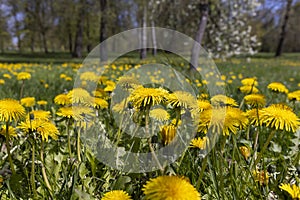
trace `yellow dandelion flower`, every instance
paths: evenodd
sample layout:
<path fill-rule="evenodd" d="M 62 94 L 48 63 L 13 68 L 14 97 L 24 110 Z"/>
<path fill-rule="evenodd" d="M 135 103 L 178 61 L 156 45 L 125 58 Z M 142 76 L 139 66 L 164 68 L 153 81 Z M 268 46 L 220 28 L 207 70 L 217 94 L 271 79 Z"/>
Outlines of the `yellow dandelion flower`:
<path fill-rule="evenodd" d="M 266 87 L 272 91 L 281 93 L 285 93 L 287 94 L 289 92 L 285 85 L 279 82 L 275 82 L 271 83 Z"/>
<path fill-rule="evenodd" d="M 190 147 L 197 148 L 201 149 L 201 150 L 205 149 L 208 144 L 209 140 L 208 141 L 208 137 L 202 137 L 204 138 L 197 137 L 199 138 L 192 139 L 190 146 Z"/>
<path fill-rule="evenodd" d="M 252 77 L 254 78 L 246 78 L 242 80 L 241 81 L 242 85 L 247 86 L 257 86 L 258 84 L 256 77 Z"/>
<path fill-rule="evenodd" d="M 241 79 L 243 79 L 243 75 L 240 73 L 239 75 L 238 73 L 238 78 Z"/>
<path fill-rule="evenodd" d="M 205 93 L 201 93 L 199 96 L 199 100 L 205 100 L 209 99 L 209 95 Z"/>
<path fill-rule="evenodd" d="M 84 106 L 72 106 L 72 108 L 75 113 L 80 115 L 84 117 L 90 116 L 94 116 L 95 114 L 94 115 L 94 110 L 92 108 Z"/>
<path fill-rule="evenodd" d="M 216 95 L 211 98 L 211 102 L 213 106 L 238 106 L 237 102 L 233 99 L 224 95 Z"/>
<path fill-rule="evenodd" d="M 165 110 L 161 108 L 157 108 L 150 111 L 150 117 L 159 121 L 167 121 L 170 117 L 169 113 Z"/>
<path fill-rule="evenodd" d="M 115 89 L 116 85 L 113 81 L 108 80 L 108 81 L 105 82 L 106 86 L 104 89 L 105 92 L 111 92 Z"/>
<path fill-rule="evenodd" d="M 296 131 L 299 127 L 300 123 L 299 119 L 297 116 L 290 107 L 287 106 L 282 104 L 273 104 L 269 106 L 269 107 L 261 109 L 260 114 L 260 118 L 263 124 L 265 124 L 267 127 L 274 128 L 277 130 L 285 130 L 289 132 L 296 132 Z"/>
<path fill-rule="evenodd" d="M 61 116 L 67 118 L 72 118 L 76 121 L 84 121 L 86 116 L 93 116 L 94 114 L 92 109 L 88 107 L 78 106 L 74 106 L 70 107 L 64 107 L 60 108 L 56 114 L 59 116 Z"/>
<path fill-rule="evenodd" d="M 21 104 L 26 107 L 31 107 L 35 105 L 35 97 L 26 97 L 21 99 Z"/>
<path fill-rule="evenodd" d="M 104 194 L 103 198 L 100 200 L 131 200 L 131 198 L 128 194 L 128 193 L 122 190 L 115 190 L 108 192 Z"/>
<path fill-rule="evenodd" d="M 56 113 L 56 115 L 61 116 L 67 118 L 76 118 L 79 116 L 76 116 L 74 112 L 72 107 L 61 107 L 63 108 L 59 108 L 59 109 Z M 79 117 L 81 118 L 80 114 Z"/>
<path fill-rule="evenodd" d="M 170 124 L 176 126 L 180 126 L 182 122 L 180 119 L 172 119 Z"/>
<path fill-rule="evenodd" d="M 226 109 L 226 113 L 225 118 L 229 121 L 235 122 L 236 124 L 235 126 L 241 130 L 245 128 L 246 128 L 249 123 L 249 121 L 245 113 L 241 110 L 237 108 L 227 107 Z"/>
<path fill-rule="evenodd" d="M 60 105 L 67 105 L 71 104 L 71 100 L 69 98 L 67 94 L 61 94 L 57 95 L 54 99 L 54 103 Z"/>
<path fill-rule="evenodd" d="M 200 116 L 198 127 L 198 132 L 207 133 L 208 129 L 212 129 L 215 132 L 221 133 L 223 128 L 223 125 L 225 120 L 225 116 L 226 110 L 223 108 L 216 108 L 214 109 L 209 109 L 202 112 Z M 235 130 L 235 128 L 232 124 L 232 130 Z M 217 113 L 219 114 L 216 114 Z"/>
<path fill-rule="evenodd" d="M 17 101 L 13 99 L 3 99 L 1 100 L 0 101 L 0 121 L 4 121 L 6 122 L 13 121 L 13 120 L 17 121 L 24 117 L 25 115 L 25 108 Z"/>
<path fill-rule="evenodd" d="M 251 152 L 250 149 L 246 146 L 240 146 L 239 149 L 241 153 L 245 159 L 245 160 L 249 160 L 247 159 L 251 156 Z"/>
<path fill-rule="evenodd" d="M 47 105 L 48 103 L 48 102 L 44 100 L 41 100 L 36 102 L 38 103 L 36 104 L 41 105 Z"/>
<path fill-rule="evenodd" d="M 115 87 L 115 85 L 107 85 L 104 89 L 105 92 L 110 92 L 114 91 Z"/>
<path fill-rule="evenodd" d="M 99 85 L 100 84 L 102 84 L 106 83 L 106 82 L 108 79 L 108 77 L 104 76 L 100 76 L 98 80 Z"/>
<path fill-rule="evenodd" d="M 28 119 L 25 121 L 20 123 L 20 124 L 18 127 L 26 133 L 29 133 L 36 132 L 42 136 L 42 140 L 47 141 L 49 136 L 55 140 L 57 140 L 59 132 L 55 125 L 50 122 L 49 120 L 44 120 L 40 119 L 28 120 Z"/>
<path fill-rule="evenodd" d="M 242 93 L 247 94 L 254 94 L 259 92 L 258 88 L 257 88 L 254 86 L 244 85 L 246 86 L 243 86 L 239 87 L 239 89 Z"/>
<path fill-rule="evenodd" d="M 122 86 L 122 88 L 128 89 L 135 88 L 140 85 L 141 85 L 138 80 L 135 77 L 131 76 L 133 77 L 129 76 L 123 76 L 119 78 L 118 83 L 118 84 Z"/>
<path fill-rule="evenodd" d="M 11 79 L 11 75 L 9 74 L 5 74 L 7 73 L 3 74 L 3 77 L 9 79 Z"/>
<path fill-rule="evenodd" d="M 176 135 L 176 128 L 175 126 L 171 124 L 172 125 L 166 125 L 161 128 L 161 132 L 162 142 L 164 145 L 167 145 L 172 142 L 173 138 L 174 139 Z"/>
<path fill-rule="evenodd" d="M 99 77 L 93 72 L 89 71 L 85 72 L 83 72 L 80 76 L 80 80 L 86 81 L 97 82 L 98 82 Z"/>
<path fill-rule="evenodd" d="M 248 125 L 249 121 L 245 114 L 239 109 L 237 108 L 227 107 L 226 109 L 222 107 L 218 107 L 220 108 L 216 108 L 203 111 L 200 116 L 199 121 L 198 128 L 198 132 L 201 132 L 206 134 L 209 129 L 216 133 L 223 134 L 224 136 L 229 134 L 232 133 L 236 134 L 238 130 L 242 130 L 243 129 Z"/>
<path fill-rule="evenodd" d="M 202 80 L 202 84 L 205 85 L 207 85 L 209 82 L 206 80 Z"/>
<path fill-rule="evenodd" d="M 15 128 L 11 126 L 8 126 L 8 131 L 9 137 L 16 137 L 17 135 Z M 6 136 L 6 125 L 2 125 L 0 129 L 0 134 L 4 136 Z"/>
<path fill-rule="evenodd" d="M 60 78 L 63 79 L 67 77 L 67 75 L 63 73 L 61 75 L 60 73 Z"/>
<path fill-rule="evenodd" d="M 50 111 L 38 110 L 33 110 L 35 111 L 31 111 L 30 114 L 33 118 L 34 119 L 40 119 L 47 120 L 51 117 L 50 113 L 51 115 Z"/>
<path fill-rule="evenodd" d="M 197 102 L 195 97 L 191 94 L 189 92 L 181 91 L 175 91 L 175 92 L 169 95 L 168 96 L 167 101 L 171 106 L 175 107 L 188 108 L 192 108 L 196 106 L 197 106 Z"/>
<path fill-rule="evenodd" d="M 283 183 L 278 187 L 281 189 L 289 193 L 292 199 L 300 199 L 300 187 L 295 184 L 292 185 L 292 186 L 289 184 L 283 184 Z"/>
<path fill-rule="evenodd" d="M 106 80 L 105 84 L 108 85 L 116 86 L 114 85 L 116 85 L 114 81 L 108 80 Z"/>
<path fill-rule="evenodd" d="M 208 102 L 210 101 L 204 100 L 197 100 L 198 107 L 200 111 L 201 112 L 205 110 L 211 109 L 212 107 L 212 105 Z"/>
<path fill-rule="evenodd" d="M 94 108 L 101 109 L 99 108 L 106 109 L 108 108 L 108 102 L 106 100 L 99 98 L 95 98 L 93 99 L 94 101 Z"/>
<path fill-rule="evenodd" d="M 1 85 L 5 84 L 5 80 L 4 79 L 0 79 L 0 83 Z"/>
<path fill-rule="evenodd" d="M 262 125 L 262 121 L 259 119 L 261 118 L 260 115 L 261 115 L 260 113 L 261 109 L 253 109 L 246 111 L 246 116 L 248 117 L 250 124 L 255 125 L 253 126 L 258 126 Z"/>
<path fill-rule="evenodd" d="M 75 103 L 76 104 L 91 105 L 92 103 L 93 98 L 90 95 L 88 91 L 82 88 L 74 88 L 73 90 L 69 91 L 69 93 L 67 95 L 69 99 L 70 99 L 73 104 Z"/>
<path fill-rule="evenodd" d="M 67 77 L 64 78 L 66 82 L 67 81 L 72 81 L 72 77 L 67 76 Z"/>
<path fill-rule="evenodd" d="M 129 101 L 132 102 L 134 107 L 141 108 L 143 107 L 157 105 L 164 102 L 169 94 L 168 91 L 165 90 L 161 88 L 144 88 L 143 86 L 139 86 L 131 93 L 129 97 Z"/>
<path fill-rule="evenodd" d="M 292 92 L 288 93 L 288 99 L 291 101 L 300 101 L 300 90 L 299 90 Z"/>
<path fill-rule="evenodd" d="M 169 200 L 173 199 L 180 200 L 198 200 L 202 199 L 200 194 L 187 179 L 183 177 L 173 176 L 159 176 L 159 177 L 151 179 L 144 185 L 143 189 L 142 189 L 145 195 L 145 199 L 148 200 Z"/>
<path fill-rule="evenodd" d="M 31 78 L 31 74 L 27 72 L 21 72 L 17 74 L 17 80 L 29 80 Z"/>
<path fill-rule="evenodd" d="M 247 95 L 244 97 L 245 101 L 245 103 L 254 107 L 264 107 L 266 103 L 265 96 L 261 94 L 251 94 Z"/>
<path fill-rule="evenodd" d="M 97 90 L 93 91 L 92 93 L 95 97 L 104 98 L 102 99 L 107 99 L 108 95 L 107 97 L 107 94 L 103 89 L 97 88 Z"/>
<path fill-rule="evenodd" d="M 267 171 L 265 171 L 253 170 L 252 175 L 253 173 L 253 177 L 255 181 L 255 182 L 259 182 L 260 185 L 267 185 L 269 181 L 269 177 L 271 176 L 269 176 Z"/>

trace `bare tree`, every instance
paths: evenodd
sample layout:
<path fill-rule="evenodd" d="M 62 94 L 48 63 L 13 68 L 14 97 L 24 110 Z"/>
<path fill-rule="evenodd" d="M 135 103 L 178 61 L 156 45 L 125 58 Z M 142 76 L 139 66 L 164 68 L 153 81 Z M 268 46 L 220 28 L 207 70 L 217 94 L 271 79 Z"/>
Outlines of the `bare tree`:
<path fill-rule="evenodd" d="M 151 10 L 150 16 L 151 30 L 152 42 L 153 46 L 152 53 L 153 56 L 156 56 L 157 52 L 157 41 L 156 37 L 155 24 L 154 18 L 157 8 L 157 4 L 153 1 L 155 0 L 151 0 L 150 2 L 149 0 L 149 6 Z"/>
<path fill-rule="evenodd" d="M 100 28 L 100 44 L 101 42 L 100 49 L 100 60 L 103 61 L 107 61 L 108 57 L 107 56 L 107 48 L 105 44 L 107 43 L 102 43 L 105 39 L 107 39 L 107 0 L 100 0 L 101 17 Z"/>
<path fill-rule="evenodd" d="M 143 12 L 142 28 L 141 43 L 140 59 L 145 59 L 147 55 L 147 47 L 146 49 L 147 43 L 147 33 L 146 29 L 147 25 L 147 7 L 148 6 L 144 5 Z"/>
<path fill-rule="evenodd" d="M 207 23 L 208 17 L 208 3 L 207 1 L 203 1 L 199 4 L 200 14 L 201 12 L 200 20 L 197 32 L 195 39 L 196 42 L 194 44 L 192 50 L 190 65 L 190 68 L 193 68 L 198 66 L 198 60 L 200 52 L 200 47 L 197 43 L 201 44 L 205 31 Z"/>
<path fill-rule="evenodd" d="M 283 22 L 281 29 L 280 37 L 279 38 L 278 45 L 276 50 L 275 57 L 277 57 L 281 55 L 282 53 L 283 46 L 287 30 L 287 26 L 289 18 L 291 8 L 292 4 L 292 0 L 287 0 L 286 5 L 286 9 L 284 17 Z"/>
<path fill-rule="evenodd" d="M 75 44 L 73 53 L 73 57 L 78 57 L 78 58 L 82 57 L 83 43 L 83 25 L 85 10 L 85 0 L 81 0 L 80 3 L 80 7 L 78 16 L 77 21 L 77 25 L 75 39 Z"/>
<path fill-rule="evenodd" d="M 22 50 L 22 43 L 21 36 L 22 22 L 18 19 L 18 15 L 21 10 L 20 8 L 22 4 L 21 3 L 20 1 L 16 1 L 16 2 L 12 0 L 8 0 L 10 1 L 7 1 L 8 5 L 10 8 L 10 15 L 13 19 L 13 25 L 14 23 L 13 29 L 14 37 L 18 38 L 17 39 L 17 46 L 20 53 Z"/>

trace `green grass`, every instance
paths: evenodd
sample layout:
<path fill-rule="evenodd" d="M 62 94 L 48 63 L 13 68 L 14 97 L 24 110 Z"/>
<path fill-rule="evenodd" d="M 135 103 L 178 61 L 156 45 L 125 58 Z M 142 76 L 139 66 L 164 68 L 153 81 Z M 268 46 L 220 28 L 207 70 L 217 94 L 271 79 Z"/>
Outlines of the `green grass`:
<path fill-rule="evenodd" d="M 161 175 L 160 171 L 139 174 L 133 173 L 126 173 L 109 167 L 100 162 L 87 146 L 78 146 L 78 133 L 85 134 L 84 130 L 79 128 L 74 121 L 57 116 L 58 109 L 63 106 L 54 104 L 53 99 L 57 95 L 73 89 L 76 76 L 76 68 L 71 62 L 81 63 L 82 59 L 72 59 L 70 55 L 62 53 L 52 54 L 9 53 L 0 55 L 0 62 L 14 63 L 0 65 L 0 79 L 5 80 L 5 84 L 0 85 L 0 98 L 13 98 L 19 100 L 20 89 L 24 83 L 23 97 L 28 96 L 34 97 L 38 100 L 46 100 L 49 104 L 45 106 L 36 105 L 25 109 L 29 112 L 33 109 L 44 109 L 51 112 L 51 122 L 59 129 L 60 135 L 58 140 L 50 139 L 42 144 L 40 136 L 36 131 L 25 134 L 22 130 L 17 129 L 18 137 L 11 138 L 12 156 L 17 173 L 13 175 L 5 174 L 0 170 L 0 200 L 19 198 L 28 199 L 34 197 L 34 184 L 38 194 L 37 199 L 100 199 L 105 192 L 116 189 L 126 190 L 135 199 L 143 199 L 142 187 L 149 179 Z M 239 199 L 267 199 L 272 191 L 281 199 L 290 199 L 289 195 L 278 188 L 280 184 L 294 181 L 299 184 L 300 155 L 297 146 L 300 140 L 299 133 L 295 134 L 284 131 L 277 131 L 271 141 L 266 147 L 259 162 L 261 170 L 266 170 L 270 172 L 269 184 L 259 184 L 254 178 L 253 172 L 256 168 L 253 145 L 257 133 L 258 135 L 258 152 L 261 152 L 272 131 L 270 127 L 250 125 L 234 134 L 227 136 L 221 136 L 215 146 L 204 159 L 199 154 L 199 149 L 189 149 L 175 162 L 165 167 L 164 174 L 174 174 L 187 177 L 191 183 L 202 195 L 204 199 L 220 199 L 224 200 Z M 273 103 L 281 102 L 291 106 L 299 118 L 300 110 L 299 102 L 293 103 L 287 100 L 286 95 L 273 93 L 267 89 L 267 85 L 272 82 L 283 82 L 290 91 L 299 90 L 300 76 L 300 54 L 285 54 L 279 58 L 274 58 L 272 54 L 262 53 L 251 57 L 251 62 L 245 57 L 232 58 L 225 61 L 219 60 L 215 61 L 220 73 L 226 76 L 226 95 L 234 98 L 244 112 L 248 108 L 243 102 L 244 95 L 238 89 L 241 85 L 241 79 L 248 77 L 257 77 L 259 91 L 266 96 L 267 106 Z M 129 149 L 131 142 L 138 141 L 137 150 L 149 151 L 148 143 L 143 140 L 134 139 L 130 138 L 119 129 L 109 109 L 101 109 L 97 114 L 98 118 L 107 129 L 107 136 L 114 139 L 116 132 L 121 134 L 119 143 Z M 105 73 L 114 81 L 125 72 L 120 66 L 124 69 L 124 64 L 130 64 L 130 68 L 141 62 L 136 51 L 117 59 L 114 63 L 117 67 L 111 66 Z M 156 61 L 162 64 L 166 63 L 178 70 L 186 71 L 188 64 L 181 59 L 171 54 L 161 54 L 156 57 L 149 56 L 142 64 Z M 22 71 L 27 71 L 31 73 L 31 79 L 23 82 L 16 79 L 15 74 Z M 6 155 L 5 151 L 0 151 L 0 169 L 10 169 L 8 159 L 1 159 Z M 250 147 L 251 155 L 249 159 L 245 160 L 238 147 L 243 145 Z M 50 184 L 53 190 L 49 189 L 43 176 L 42 163 L 45 167 Z M 138 123 L 145 123 L 139 112 L 135 112 L 133 116 L 137 116 Z M 0 148 L 5 145 L 5 137 L 0 134 Z M 60 77 L 61 73 L 73 78 L 70 82 Z M 32 173 L 32 158 L 35 154 L 36 163 Z M 11 74 L 11 79 L 2 77 L 4 73 Z M 45 160 L 44 164 L 40 153 L 44 151 Z M 199 91 L 205 90 L 205 86 L 199 86 Z M 176 117 L 176 113 L 170 110 L 171 116 Z M 68 134 L 70 134 L 70 149 L 68 145 Z M 102 89 L 106 87 L 105 83 L 99 85 Z M 10 125 L 16 127 L 18 123 L 14 122 Z M 204 77 L 200 78 L 210 80 L 210 76 Z M 35 183 L 32 183 L 32 174 L 35 178 Z M 162 139 L 158 137 L 158 145 Z M 33 154 L 31 149 L 35 147 Z M 5 123 L 0 121 L 1 126 Z M 78 161 L 80 156 L 82 162 Z M 172 63 L 168 63 L 171 59 Z"/>
<path fill-rule="evenodd" d="M 72 58 L 71 54 L 69 53 L 47 53 L 49 54 L 41 53 L 32 53 L 26 52 L 22 53 L 14 52 L 10 52 L 6 53 L 1 53 L 0 56 L 0 62 L 15 63 L 57 63 L 74 62 L 79 63 L 77 62 L 81 62 L 84 60 L 81 58 Z"/>

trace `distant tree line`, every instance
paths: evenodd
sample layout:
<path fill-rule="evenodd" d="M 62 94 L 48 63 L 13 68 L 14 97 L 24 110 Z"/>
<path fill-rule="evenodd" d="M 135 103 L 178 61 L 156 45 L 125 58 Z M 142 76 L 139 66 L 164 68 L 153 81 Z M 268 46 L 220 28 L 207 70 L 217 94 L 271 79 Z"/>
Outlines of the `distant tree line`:
<path fill-rule="evenodd" d="M 300 11 L 300 4 L 291 0 L 277 0 L 283 7 L 275 8 L 265 5 L 264 0 L 254 0 L 250 1 L 232 0 L 228 1 L 220 0 L 193 0 L 187 1 L 177 0 L 59 0 L 0 0 L 0 48 L 1 52 L 16 50 L 20 52 L 68 52 L 74 57 L 82 57 L 84 52 L 89 52 L 98 44 L 113 35 L 126 30 L 137 27 L 156 26 L 174 29 L 194 38 L 199 42 L 215 57 L 223 58 L 243 54 L 253 54 L 258 51 L 276 51 L 277 45 L 275 41 L 279 41 L 283 28 L 286 10 L 286 2 L 290 2 L 289 19 L 285 27 L 283 51 L 287 52 L 300 51 L 300 41 L 297 35 L 300 31 L 299 23 Z M 147 49 L 141 52 L 141 59 L 147 55 Z M 148 36 L 142 35 L 141 43 Z M 105 48 L 101 54 L 105 58 Z"/>

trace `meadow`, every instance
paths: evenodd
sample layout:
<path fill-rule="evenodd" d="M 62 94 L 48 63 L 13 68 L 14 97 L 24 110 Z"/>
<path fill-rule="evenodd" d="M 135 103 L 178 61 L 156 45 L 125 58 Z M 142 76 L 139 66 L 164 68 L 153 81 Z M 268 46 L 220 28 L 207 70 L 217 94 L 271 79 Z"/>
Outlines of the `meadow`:
<path fill-rule="evenodd" d="M 0 199 L 120 199 L 148 199 L 152 200 L 169 199 L 250 199 L 300 199 L 300 156 L 299 151 L 300 127 L 300 54 L 285 54 L 279 58 L 275 58 L 270 54 L 259 54 L 250 58 L 238 57 L 227 60 L 214 60 L 220 74 L 208 73 L 201 73 L 201 77 L 186 77 L 184 84 L 191 85 L 196 94 L 181 90 L 173 91 L 161 86 L 175 77 L 157 70 L 144 73 L 152 83 L 143 85 L 141 77 L 126 72 L 133 69 L 141 69 L 143 64 L 165 63 L 184 74 L 188 71 L 188 62 L 172 57 L 166 60 L 164 56 L 150 57 L 142 62 L 133 55 L 124 56 L 109 65 L 104 66 L 104 72 L 97 66 L 91 70 L 78 73 L 82 66 L 80 59 L 75 60 L 62 56 L 55 55 L 45 58 L 8 55 L 0 56 L 0 183 Z M 157 164 L 159 169 L 137 173 L 113 168 L 103 163 L 95 152 L 97 148 L 97 128 L 101 125 L 107 138 L 126 151 L 151 152 L 175 143 L 184 135 L 189 142 L 184 150 L 172 164 L 159 163 L 155 156 L 152 161 Z M 207 84 L 213 84 L 224 89 L 224 94 L 210 95 Z M 136 131 L 147 135 L 151 131 L 155 132 L 150 138 L 142 138 L 132 137 L 126 133 Z M 194 135 L 188 133 L 189 128 L 186 121 L 190 121 Z M 82 139 L 88 135 L 92 141 Z M 127 160 L 120 155 L 121 163 Z M 133 123 L 129 126 L 124 118 Z M 114 119 L 116 115 L 121 116 L 119 120 Z M 213 82 L 217 76 L 218 82 Z"/>

